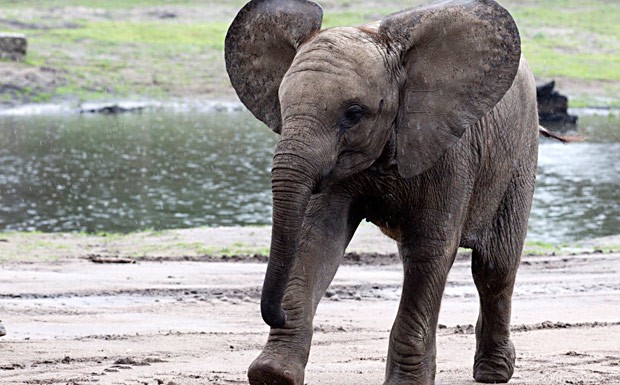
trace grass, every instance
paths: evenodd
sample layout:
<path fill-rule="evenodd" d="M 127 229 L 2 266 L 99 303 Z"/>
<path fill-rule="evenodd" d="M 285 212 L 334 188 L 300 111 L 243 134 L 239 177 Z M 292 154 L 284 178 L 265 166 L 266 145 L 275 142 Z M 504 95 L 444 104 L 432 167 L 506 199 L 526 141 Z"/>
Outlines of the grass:
<path fill-rule="evenodd" d="M 24 98 L 33 101 L 47 101 L 56 98 L 75 98 L 81 101 L 100 98 L 141 96 L 160 98 L 180 96 L 209 95 L 213 96 L 232 95 L 224 68 L 222 51 L 228 24 L 237 11 L 246 2 L 217 0 L 209 2 L 209 8 L 200 0 L 100 0 L 0 0 L 0 9 L 5 10 L 4 18 L 39 26 L 44 29 L 21 29 L 29 38 L 29 52 L 24 66 L 54 68 L 61 71 L 60 84 L 53 90 L 23 90 Z M 578 105 L 616 105 L 620 87 L 620 9 L 615 2 L 607 0 L 548 0 L 543 2 L 530 0 L 506 0 L 504 4 L 516 19 L 522 32 L 523 50 L 537 75 L 546 78 L 560 78 L 572 81 L 604 81 L 610 84 L 600 86 L 595 95 L 577 95 Z M 397 0 L 385 3 L 341 2 L 326 0 L 324 6 L 324 27 L 343 25 L 358 25 L 379 19 L 384 15 L 422 1 Z M 46 16 L 45 11 L 61 7 L 96 8 L 109 13 L 110 17 L 85 17 L 78 12 L 61 21 Z M 147 15 L 150 9 L 169 9 L 174 13 L 176 8 L 193 10 L 201 17 L 157 19 L 146 17 L 124 17 L 130 11 Z"/>
<path fill-rule="evenodd" d="M 113 9 L 128 9 L 145 6 L 185 5 L 192 4 L 201 4 L 200 0 L 133 0 L 129 1 L 125 0 L 0 0 L 0 7 L 11 9 L 20 9 L 26 7 L 35 7 L 41 9 L 46 9 L 58 7 L 76 6 L 98 8 L 110 10 Z"/>
<path fill-rule="evenodd" d="M 620 80 L 620 6 L 604 0 L 579 1 L 566 0 L 552 0 L 548 1 L 532 3 L 513 8 L 513 15 L 518 22 L 522 31 L 524 52 L 531 64 L 535 73 L 547 77 L 562 77 L 587 80 Z"/>
<path fill-rule="evenodd" d="M 156 55 L 158 50 L 161 56 L 168 57 L 183 52 L 196 53 L 204 49 L 215 49 L 220 51 L 224 50 L 224 38 L 228 25 L 224 22 L 199 23 L 157 22 L 102 21 L 85 23 L 83 27 L 78 29 L 59 29 L 38 37 L 46 39 L 50 43 L 56 41 L 79 44 L 84 43 L 89 45 L 97 44 L 91 48 L 98 51 L 92 53 L 110 54 L 109 48 L 115 48 L 119 45 L 132 45 L 135 49 L 138 44 L 148 46 L 147 52 Z"/>
<path fill-rule="evenodd" d="M 620 7 L 614 2 L 607 0 L 578 1 L 574 0 L 548 0 L 544 1 L 506 1 L 506 5 L 519 25 L 522 36 L 523 51 L 534 71 L 538 76 L 550 78 L 567 78 L 581 80 L 595 80 L 620 81 Z M 385 15 L 396 10 L 387 8 L 368 11 L 353 11 L 326 13 L 324 20 L 324 28 L 340 25 L 359 25 L 376 19 L 376 15 Z M 618 95 L 615 89 L 605 93 Z"/>
<path fill-rule="evenodd" d="M 210 243 L 206 240 L 197 240 L 191 229 L 189 235 L 186 230 L 145 230 L 131 233 L 113 233 L 107 232 L 93 233 L 56 233 L 28 232 L 0 232 L 0 264 L 10 262 L 53 262 L 62 259 L 70 259 L 81 258 L 91 255 L 115 256 L 129 258 L 162 256 L 179 258 L 188 256 L 193 257 L 208 255 L 216 257 L 238 255 L 269 255 L 269 247 L 239 241 L 227 243 L 218 242 Z"/>
<path fill-rule="evenodd" d="M 569 245 L 560 245 L 547 242 L 537 241 L 526 241 L 523 250 L 523 255 L 538 255 L 542 256 L 544 255 L 548 255 L 561 254 L 562 250 L 569 247 Z"/>
<path fill-rule="evenodd" d="M 223 21 L 205 24 L 168 22 L 151 22 L 137 23 L 118 21 L 82 22 L 83 27 L 78 29 L 55 29 L 50 31 L 24 30 L 31 42 L 30 53 L 25 64 L 36 67 L 45 66 L 62 70 L 65 83 L 56 89 L 56 96 L 75 96 L 81 101 L 113 96 L 131 96 L 140 95 L 157 97 L 168 94 L 172 88 L 182 89 L 197 81 L 205 85 L 210 74 L 204 69 L 196 79 L 196 67 L 202 63 L 201 57 L 212 59 L 205 66 L 216 66 L 215 59 L 223 49 L 223 42 L 227 26 Z M 71 52 L 61 49 L 49 50 L 60 42 L 67 46 L 80 47 L 77 51 Z M 219 83 L 224 83 L 226 79 L 220 79 Z"/>
<path fill-rule="evenodd" d="M 0 263 L 15 262 L 52 262 L 64 259 L 83 258 L 90 255 L 116 256 L 127 258 L 154 257 L 160 256 L 180 258 L 190 256 L 201 256 L 208 255 L 217 257 L 238 255 L 245 256 L 259 255 L 266 256 L 270 253 L 267 245 L 257 244 L 251 240 L 245 241 L 215 242 L 211 243 L 206 239 L 191 230 L 166 230 L 162 231 L 146 230 L 127 234 L 115 233 L 55 233 L 51 234 L 39 232 L 10 232 L 0 233 Z M 565 255 L 575 253 L 591 253 L 599 250 L 620 252 L 620 245 L 605 244 L 585 246 L 577 244 L 558 244 L 536 241 L 527 241 L 523 251 L 524 255 L 536 256 Z"/>

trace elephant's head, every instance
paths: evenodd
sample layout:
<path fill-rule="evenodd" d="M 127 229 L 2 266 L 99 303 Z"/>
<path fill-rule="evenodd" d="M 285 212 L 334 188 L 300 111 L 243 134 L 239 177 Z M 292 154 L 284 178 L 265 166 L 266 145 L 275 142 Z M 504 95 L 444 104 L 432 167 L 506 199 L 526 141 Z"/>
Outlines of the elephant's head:
<path fill-rule="evenodd" d="M 399 174 L 405 179 L 425 172 L 459 139 L 467 128 L 475 123 L 499 101 L 512 84 L 520 62 L 520 42 L 516 25 L 506 10 L 491 0 L 453 0 L 410 9 L 388 16 L 380 22 L 359 28 L 336 28 L 320 31 L 322 11 L 317 4 L 305 0 L 254 0 L 244 7 L 233 22 L 226 37 L 226 65 L 232 84 L 241 100 L 255 116 L 281 136 L 275 152 L 272 174 L 273 208 L 273 227 L 270 257 L 262 295 L 261 309 L 264 321 L 274 327 L 282 327 L 286 321 L 281 305 L 309 197 L 331 185 L 367 168 L 380 156 L 391 137 L 396 139 L 396 162 Z"/>

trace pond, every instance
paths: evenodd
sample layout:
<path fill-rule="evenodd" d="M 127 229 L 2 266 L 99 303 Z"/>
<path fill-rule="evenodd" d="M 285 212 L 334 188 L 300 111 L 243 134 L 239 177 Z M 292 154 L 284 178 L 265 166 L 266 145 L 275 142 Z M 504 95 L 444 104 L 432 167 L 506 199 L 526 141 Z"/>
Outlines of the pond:
<path fill-rule="evenodd" d="M 256 225 L 271 223 L 270 171 L 272 154 L 277 137 L 247 112 L 220 112 L 157 110 L 138 114 L 106 115 L 72 114 L 0 115 L 0 231 L 18 230 L 51 232 L 72 231 L 99 232 L 127 232 L 145 229 L 164 229 L 203 226 Z M 539 176 L 530 226 L 530 239 L 559 242 L 620 233 L 620 120 L 619 116 L 588 114 L 580 118 L 581 131 L 589 137 L 587 142 L 568 145 L 543 140 L 540 149 Z"/>

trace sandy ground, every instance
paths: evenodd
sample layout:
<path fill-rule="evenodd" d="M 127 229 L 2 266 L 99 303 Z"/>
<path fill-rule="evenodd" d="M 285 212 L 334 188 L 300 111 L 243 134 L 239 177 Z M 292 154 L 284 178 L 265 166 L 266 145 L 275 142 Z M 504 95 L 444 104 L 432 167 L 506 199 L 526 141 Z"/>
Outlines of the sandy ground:
<path fill-rule="evenodd" d="M 265 264 L 144 259 L 132 264 L 96 263 L 69 253 L 70 258 L 54 262 L 6 262 L 0 268 L 0 316 L 8 334 L 0 339 L 0 384 L 239 384 L 246 383 L 246 369 L 259 352 L 267 337 L 268 327 L 262 323 L 259 312 L 259 296 Z M 511 384 L 620 384 L 620 253 L 607 253 L 524 257 L 514 295 L 513 337 L 517 350 L 517 368 Z M 306 375 L 306 384 L 382 384 L 389 331 L 397 309 L 402 275 L 401 266 L 378 257 L 377 262 L 349 263 L 341 267 L 326 298 L 321 302 L 315 321 L 315 336 Z M 475 344 L 472 325 L 477 317 L 477 296 L 470 274 L 469 257 L 461 255 L 452 269 L 444 297 L 438 333 L 437 384 L 472 384 L 471 374 Z M 348 251 L 371 250 L 388 254 L 395 250 L 393 244 L 370 227 L 362 227 Z M 246 232 L 236 229 L 200 230 L 209 235 L 208 242 L 234 242 Z M 253 230 L 254 242 L 260 245 L 268 240 L 268 229 Z M 0 245 L 0 250 L 17 241 L 11 238 Z"/>

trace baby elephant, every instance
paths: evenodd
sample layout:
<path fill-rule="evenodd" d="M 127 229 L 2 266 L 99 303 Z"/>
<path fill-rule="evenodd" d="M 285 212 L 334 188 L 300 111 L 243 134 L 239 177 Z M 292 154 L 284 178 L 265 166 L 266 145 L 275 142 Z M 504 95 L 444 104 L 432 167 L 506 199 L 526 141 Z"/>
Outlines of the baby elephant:
<path fill-rule="evenodd" d="M 513 286 L 526 232 L 535 181 L 538 140 L 538 124 L 535 82 L 521 51 L 518 29 L 508 12 L 492 0 L 450 0 L 401 11 L 369 25 L 321 30 L 322 8 L 307 0 L 253 0 L 240 11 L 230 27 L 225 42 L 226 68 L 239 98 L 255 116 L 280 135 L 272 163 L 273 223 L 270 256 L 262 292 L 261 315 L 271 329 L 267 344 L 247 372 L 250 384 L 303 384 L 312 336 L 314 311 L 335 274 L 348 243 L 362 220 L 367 219 L 396 241 L 404 267 L 404 280 L 399 310 L 390 335 L 385 384 L 433 384 L 435 375 L 436 331 L 440 302 L 448 273 L 459 247 L 472 248 L 472 272 L 480 297 L 480 312 L 476 327 L 476 349 L 473 376 L 478 382 L 507 382 L 513 374 L 515 354 L 509 331 Z"/>

